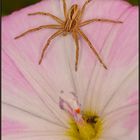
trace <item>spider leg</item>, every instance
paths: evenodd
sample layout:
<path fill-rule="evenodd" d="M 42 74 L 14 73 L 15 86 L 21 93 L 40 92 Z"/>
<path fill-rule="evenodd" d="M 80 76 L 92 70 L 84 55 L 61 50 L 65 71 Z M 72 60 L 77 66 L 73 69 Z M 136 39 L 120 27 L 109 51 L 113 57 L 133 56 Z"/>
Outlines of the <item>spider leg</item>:
<path fill-rule="evenodd" d="M 36 12 L 34 13 L 29 13 L 28 16 L 41 15 L 49 16 L 50 17 L 56 21 L 57 22 L 61 24 L 65 23 L 64 22 L 64 21 L 54 15 L 50 13 L 40 12 Z"/>
<path fill-rule="evenodd" d="M 81 23 L 80 23 L 79 27 L 81 27 L 94 22 L 102 22 L 115 23 L 124 23 L 121 21 L 108 19 L 89 19 L 91 20 L 87 20 Z"/>
<path fill-rule="evenodd" d="M 63 27 L 60 25 L 44 25 L 40 26 L 36 28 L 30 29 L 15 37 L 15 39 L 17 39 L 24 36 L 25 35 L 31 32 L 37 31 L 45 28 L 46 29 L 61 29 Z"/>
<path fill-rule="evenodd" d="M 82 16 L 84 12 L 87 5 L 91 0 L 86 0 L 83 6 L 82 7 L 81 12 L 81 16 Z"/>
<path fill-rule="evenodd" d="M 88 44 L 91 49 L 95 54 L 98 59 L 105 69 L 107 69 L 107 66 L 105 64 L 96 50 L 93 46 L 92 44 L 84 33 L 79 29 L 78 32 Z"/>
<path fill-rule="evenodd" d="M 58 30 L 58 31 L 54 33 L 54 34 L 50 36 L 48 40 L 46 45 L 44 47 L 42 51 L 41 56 L 39 62 L 40 65 L 41 63 L 43 58 L 46 50 L 48 47 L 51 41 L 56 37 L 62 33 L 63 33 L 63 30 Z"/>
<path fill-rule="evenodd" d="M 72 34 L 73 37 L 75 42 L 76 48 L 76 56 L 75 67 L 75 71 L 77 71 L 78 62 L 79 58 L 79 45 L 78 38 L 78 34 L 74 31 Z"/>
<path fill-rule="evenodd" d="M 63 7 L 65 19 L 67 16 L 67 7 L 66 2 L 67 1 L 63 0 Z"/>

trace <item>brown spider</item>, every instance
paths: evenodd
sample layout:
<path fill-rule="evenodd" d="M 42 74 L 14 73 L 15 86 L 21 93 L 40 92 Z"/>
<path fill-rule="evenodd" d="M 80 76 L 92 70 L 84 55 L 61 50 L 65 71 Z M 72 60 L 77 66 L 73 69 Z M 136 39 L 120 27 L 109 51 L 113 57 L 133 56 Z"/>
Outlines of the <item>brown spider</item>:
<path fill-rule="evenodd" d="M 75 67 L 75 71 L 77 71 L 78 62 L 79 56 L 79 44 L 78 37 L 80 34 L 87 43 L 91 49 L 95 54 L 98 59 L 105 69 L 107 69 L 107 67 L 96 50 L 93 46 L 91 42 L 90 42 L 88 38 L 80 28 L 81 27 L 82 27 L 93 22 L 103 22 L 118 23 L 122 23 L 122 21 L 118 21 L 107 19 L 102 19 L 94 18 L 96 19 L 91 19 L 81 22 L 82 17 L 85 10 L 86 6 L 91 0 L 86 0 L 86 1 L 80 10 L 77 4 L 73 4 L 69 10 L 67 12 L 67 7 L 66 2 L 65 0 L 61 0 L 63 1 L 63 7 L 65 19 L 65 21 L 64 21 L 59 18 L 55 16 L 50 13 L 39 12 L 31 13 L 27 14 L 30 16 L 37 15 L 43 15 L 48 16 L 55 20 L 55 21 L 59 23 L 60 24 L 43 25 L 36 28 L 30 29 L 16 37 L 14 38 L 17 39 L 31 32 L 37 31 L 43 29 L 58 29 L 58 31 L 54 33 L 54 34 L 50 36 L 47 42 L 42 51 L 41 56 L 39 62 L 40 65 L 41 63 L 43 58 L 46 50 L 48 47 L 51 41 L 56 37 L 61 34 L 64 36 L 65 36 L 69 33 L 72 33 L 72 36 L 75 42 L 76 46 L 76 54 Z"/>

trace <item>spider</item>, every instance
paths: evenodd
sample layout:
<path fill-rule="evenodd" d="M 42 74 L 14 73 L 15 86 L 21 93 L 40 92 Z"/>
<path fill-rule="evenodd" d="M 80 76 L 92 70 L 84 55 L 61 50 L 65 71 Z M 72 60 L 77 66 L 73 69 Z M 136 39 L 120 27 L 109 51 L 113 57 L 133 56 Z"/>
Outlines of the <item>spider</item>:
<path fill-rule="evenodd" d="M 55 20 L 58 24 L 42 25 L 32 29 L 30 29 L 15 37 L 15 39 L 17 39 L 31 32 L 37 31 L 43 29 L 57 29 L 57 31 L 49 37 L 46 44 L 43 49 L 39 60 L 39 64 L 41 64 L 42 61 L 45 53 L 51 41 L 55 38 L 60 35 L 66 36 L 67 34 L 71 33 L 73 38 L 75 42 L 76 48 L 75 67 L 75 71 L 77 71 L 79 55 L 79 36 L 83 36 L 82 37 L 96 56 L 105 69 L 107 69 L 107 67 L 105 64 L 97 51 L 88 38 L 80 28 L 91 23 L 96 22 L 100 22 L 119 23 L 124 23 L 121 21 L 117 21 L 109 19 L 101 18 L 103 19 L 98 18 L 90 19 L 82 22 L 82 17 L 84 12 L 87 5 L 91 0 L 86 0 L 81 9 L 79 7 L 77 4 L 73 4 L 67 12 L 67 7 L 66 0 L 62 0 L 63 4 L 63 8 L 65 20 L 64 21 L 61 19 L 50 13 L 40 12 L 31 13 L 27 14 L 30 16 L 39 15 L 48 16 Z"/>

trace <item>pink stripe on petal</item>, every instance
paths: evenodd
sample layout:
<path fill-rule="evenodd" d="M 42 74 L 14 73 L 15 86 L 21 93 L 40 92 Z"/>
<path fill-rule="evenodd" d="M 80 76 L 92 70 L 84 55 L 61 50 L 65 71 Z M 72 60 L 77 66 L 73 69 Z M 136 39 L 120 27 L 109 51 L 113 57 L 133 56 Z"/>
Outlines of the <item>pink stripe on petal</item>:
<path fill-rule="evenodd" d="M 16 134 L 22 132 L 27 129 L 27 126 L 26 126 L 20 122 L 6 118 L 5 117 L 2 121 L 2 134 L 5 135 Z"/>
<path fill-rule="evenodd" d="M 128 97 L 127 101 L 128 99 L 128 104 L 131 103 L 129 104 L 133 104 L 137 103 L 138 105 L 138 97 L 139 95 L 137 90 L 136 90 Z"/>
<path fill-rule="evenodd" d="M 127 119 L 126 117 L 126 122 L 125 120 L 124 125 L 125 127 L 130 129 L 130 131 L 134 130 L 138 125 L 138 110 L 135 110 L 131 113 L 130 114 L 128 117 Z"/>
<path fill-rule="evenodd" d="M 22 73 L 16 66 L 16 65 L 8 55 L 4 52 L 2 54 L 3 63 L 2 61 L 2 76 L 3 80 L 2 82 L 3 86 L 4 84 L 8 85 L 6 84 L 10 83 L 14 86 L 17 85 L 15 86 L 22 90 L 23 89 L 27 91 L 26 93 L 32 96 L 35 96 L 34 90 Z M 7 92 L 4 92 L 4 94 L 7 94 Z"/>
<path fill-rule="evenodd" d="M 119 67 L 126 66 L 132 64 L 138 54 L 137 50 L 138 48 L 138 18 L 137 8 L 135 7 L 131 7 L 133 8 L 129 8 L 125 14 L 121 19 L 123 20 L 123 24 L 120 27 L 117 33 L 117 34 L 116 38 L 112 44 L 112 46 L 109 55 L 109 64 L 111 61 L 111 67 L 116 68 L 114 67 Z"/>

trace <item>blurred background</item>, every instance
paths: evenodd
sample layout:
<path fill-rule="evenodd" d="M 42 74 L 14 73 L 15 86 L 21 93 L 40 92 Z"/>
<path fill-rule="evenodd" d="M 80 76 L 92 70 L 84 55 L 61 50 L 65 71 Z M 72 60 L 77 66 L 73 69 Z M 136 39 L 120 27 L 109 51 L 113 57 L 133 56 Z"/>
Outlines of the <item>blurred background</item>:
<path fill-rule="evenodd" d="M 16 10 L 18 10 L 29 5 L 31 5 L 40 1 L 42 0 L 2 0 L 2 15 L 7 15 L 11 13 Z M 134 5 L 138 5 L 139 1 L 140 0 L 125 0 L 128 1 Z"/>

